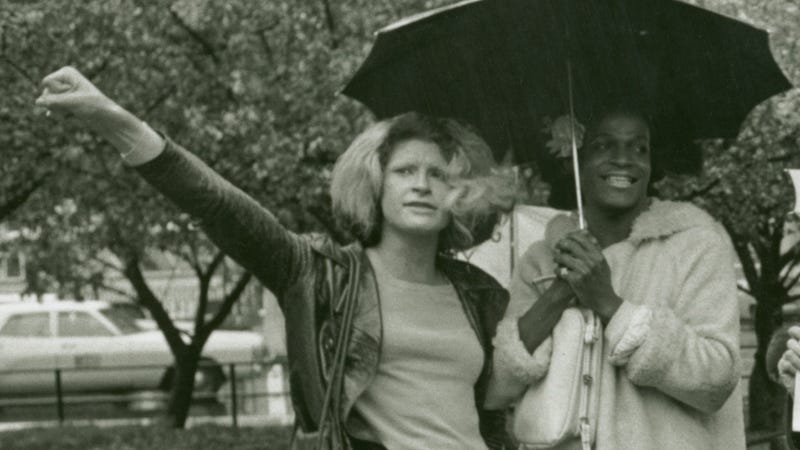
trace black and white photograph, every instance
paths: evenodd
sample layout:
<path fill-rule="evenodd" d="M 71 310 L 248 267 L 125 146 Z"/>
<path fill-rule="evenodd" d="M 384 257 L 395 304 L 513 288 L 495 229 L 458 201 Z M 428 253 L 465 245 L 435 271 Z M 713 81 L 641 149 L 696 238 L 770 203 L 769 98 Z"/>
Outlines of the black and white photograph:
<path fill-rule="evenodd" d="M 797 450 L 800 442 L 800 0 L 0 0 L 0 450 Z"/>

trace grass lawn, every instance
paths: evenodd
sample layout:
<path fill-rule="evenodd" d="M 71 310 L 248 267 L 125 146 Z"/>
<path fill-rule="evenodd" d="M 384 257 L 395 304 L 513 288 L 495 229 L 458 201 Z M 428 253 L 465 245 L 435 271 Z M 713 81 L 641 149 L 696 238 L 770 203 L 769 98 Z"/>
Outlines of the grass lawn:
<path fill-rule="evenodd" d="M 292 428 L 283 427 L 235 428 L 219 425 L 199 425 L 187 430 L 177 430 L 151 426 L 93 427 L 75 427 L 37 428 L 0 433 L 0 449 L 17 450 L 155 450 L 161 449 L 178 450 L 253 450 L 258 449 L 283 450 L 287 448 Z"/>

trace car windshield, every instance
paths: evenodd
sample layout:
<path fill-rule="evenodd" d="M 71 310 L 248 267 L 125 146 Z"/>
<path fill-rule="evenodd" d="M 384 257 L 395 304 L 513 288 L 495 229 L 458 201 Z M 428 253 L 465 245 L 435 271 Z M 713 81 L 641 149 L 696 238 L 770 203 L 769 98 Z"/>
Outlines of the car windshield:
<path fill-rule="evenodd" d="M 108 307 L 100 310 L 101 313 L 116 325 L 123 334 L 129 334 L 141 332 L 143 330 L 136 324 L 136 320 L 142 318 L 143 314 L 138 308 L 134 307 L 129 308 L 125 307 Z"/>

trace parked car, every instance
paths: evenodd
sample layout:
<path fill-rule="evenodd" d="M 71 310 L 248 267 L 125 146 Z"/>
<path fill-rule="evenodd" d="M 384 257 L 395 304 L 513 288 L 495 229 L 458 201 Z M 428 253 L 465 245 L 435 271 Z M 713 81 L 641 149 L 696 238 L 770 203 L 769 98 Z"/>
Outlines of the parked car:
<path fill-rule="evenodd" d="M 55 369 L 61 369 L 62 392 L 121 392 L 142 390 L 169 389 L 171 381 L 173 358 L 163 335 L 159 330 L 141 324 L 148 321 L 135 307 L 120 307 L 101 301 L 55 301 L 46 303 L 26 302 L 0 305 L 0 395 L 52 394 L 55 389 Z M 212 333 L 203 350 L 201 363 L 195 382 L 196 391 L 215 393 L 226 380 L 224 364 L 252 362 L 254 367 L 266 361 L 267 351 L 263 336 L 256 332 L 216 330 Z M 248 367 L 237 367 L 237 375 L 247 375 Z"/>

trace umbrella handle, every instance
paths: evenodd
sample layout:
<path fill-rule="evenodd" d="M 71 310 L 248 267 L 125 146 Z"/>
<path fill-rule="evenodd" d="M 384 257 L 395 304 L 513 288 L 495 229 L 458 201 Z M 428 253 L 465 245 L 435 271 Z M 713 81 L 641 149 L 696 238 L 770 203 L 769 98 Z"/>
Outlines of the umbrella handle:
<path fill-rule="evenodd" d="M 583 230 L 586 229 L 586 223 L 582 201 L 581 184 L 576 140 L 574 132 L 574 125 L 571 125 L 572 131 L 572 153 L 573 169 L 576 195 L 579 229 Z"/>
<path fill-rule="evenodd" d="M 568 86 L 569 107 L 570 121 L 570 129 L 572 149 L 573 176 L 575 184 L 579 229 L 583 230 L 586 229 L 586 225 L 582 201 L 581 187 L 578 154 L 577 141 L 575 127 L 576 120 L 574 110 L 573 85 L 571 61 L 567 59 L 566 63 Z"/>

